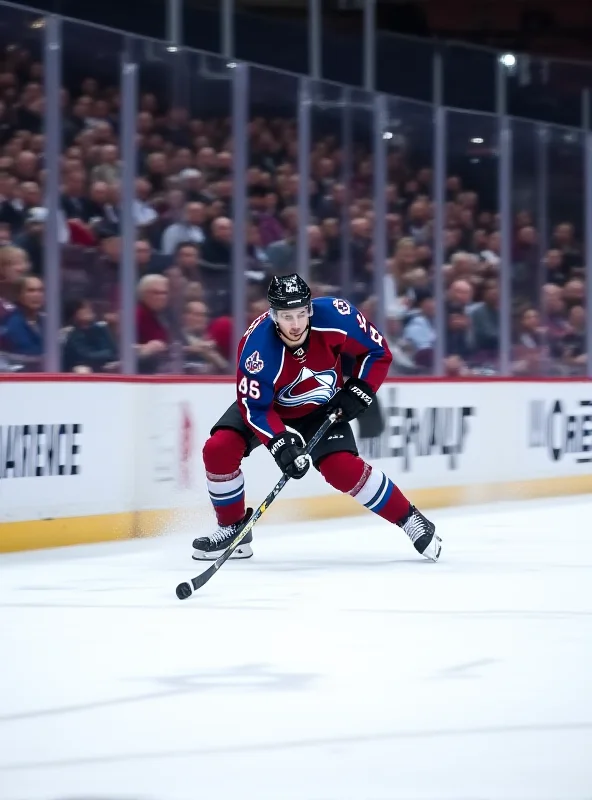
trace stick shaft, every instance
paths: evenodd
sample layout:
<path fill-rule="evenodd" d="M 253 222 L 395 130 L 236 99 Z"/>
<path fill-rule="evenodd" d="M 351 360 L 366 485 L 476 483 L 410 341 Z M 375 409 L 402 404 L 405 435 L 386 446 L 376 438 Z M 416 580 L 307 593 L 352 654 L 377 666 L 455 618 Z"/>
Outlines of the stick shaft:
<path fill-rule="evenodd" d="M 221 567 L 252 528 L 273 502 L 289 480 L 288 476 L 284 474 L 257 509 L 249 520 L 236 536 L 222 555 L 205 571 L 191 580 L 191 584 L 194 590 L 201 588 Z M 315 447 L 338 418 L 338 413 L 331 413 L 309 441 L 305 449 L 305 454 L 309 455 Z"/>

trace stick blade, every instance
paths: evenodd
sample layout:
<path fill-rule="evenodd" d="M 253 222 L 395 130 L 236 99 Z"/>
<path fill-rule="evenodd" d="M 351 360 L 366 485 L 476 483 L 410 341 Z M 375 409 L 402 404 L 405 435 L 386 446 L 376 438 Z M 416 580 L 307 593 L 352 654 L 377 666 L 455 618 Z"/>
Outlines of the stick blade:
<path fill-rule="evenodd" d="M 201 574 L 191 580 L 191 584 L 196 591 L 205 585 L 210 579 L 214 575 L 218 568 L 217 562 L 213 564 Z"/>

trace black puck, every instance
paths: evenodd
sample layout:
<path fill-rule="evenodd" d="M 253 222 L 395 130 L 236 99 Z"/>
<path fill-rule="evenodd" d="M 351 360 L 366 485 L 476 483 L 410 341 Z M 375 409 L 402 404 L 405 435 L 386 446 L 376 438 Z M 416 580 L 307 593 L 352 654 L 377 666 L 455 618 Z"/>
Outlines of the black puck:
<path fill-rule="evenodd" d="M 186 599 L 192 595 L 192 589 L 189 583 L 185 582 L 178 585 L 176 589 L 176 593 L 177 597 L 181 600 Z"/>

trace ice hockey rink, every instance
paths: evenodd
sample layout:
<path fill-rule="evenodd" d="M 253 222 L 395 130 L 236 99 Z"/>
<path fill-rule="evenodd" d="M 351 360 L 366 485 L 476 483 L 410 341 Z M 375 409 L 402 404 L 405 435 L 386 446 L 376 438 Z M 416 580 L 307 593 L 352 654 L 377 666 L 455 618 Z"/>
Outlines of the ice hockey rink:
<path fill-rule="evenodd" d="M 175 586 L 206 567 L 190 560 L 192 532 L 153 539 L 4 556 L 0 558 L 0 798 L 13 800 L 73 798 L 171 800 L 445 800 L 589 800 L 592 796 L 592 497 L 433 512 L 444 541 L 442 560 L 434 565 L 417 556 L 403 533 L 370 515 L 324 523 L 258 527 L 252 561 L 228 562 L 206 587 L 182 603 L 175 597 Z"/>

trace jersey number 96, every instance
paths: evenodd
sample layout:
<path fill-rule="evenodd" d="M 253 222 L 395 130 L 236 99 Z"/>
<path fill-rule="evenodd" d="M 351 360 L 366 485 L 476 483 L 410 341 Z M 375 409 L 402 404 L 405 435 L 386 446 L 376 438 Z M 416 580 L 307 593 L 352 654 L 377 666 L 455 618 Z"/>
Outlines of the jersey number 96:
<path fill-rule="evenodd" d="M 260 399 L 261 395 L 259 384 L 259 382 L 253 379 L 249 380 L 245 377 L 243 377 L 240 382 L 238 386 L 238 390 L 241 394 L 246 395 L 255 400 Z"/>

